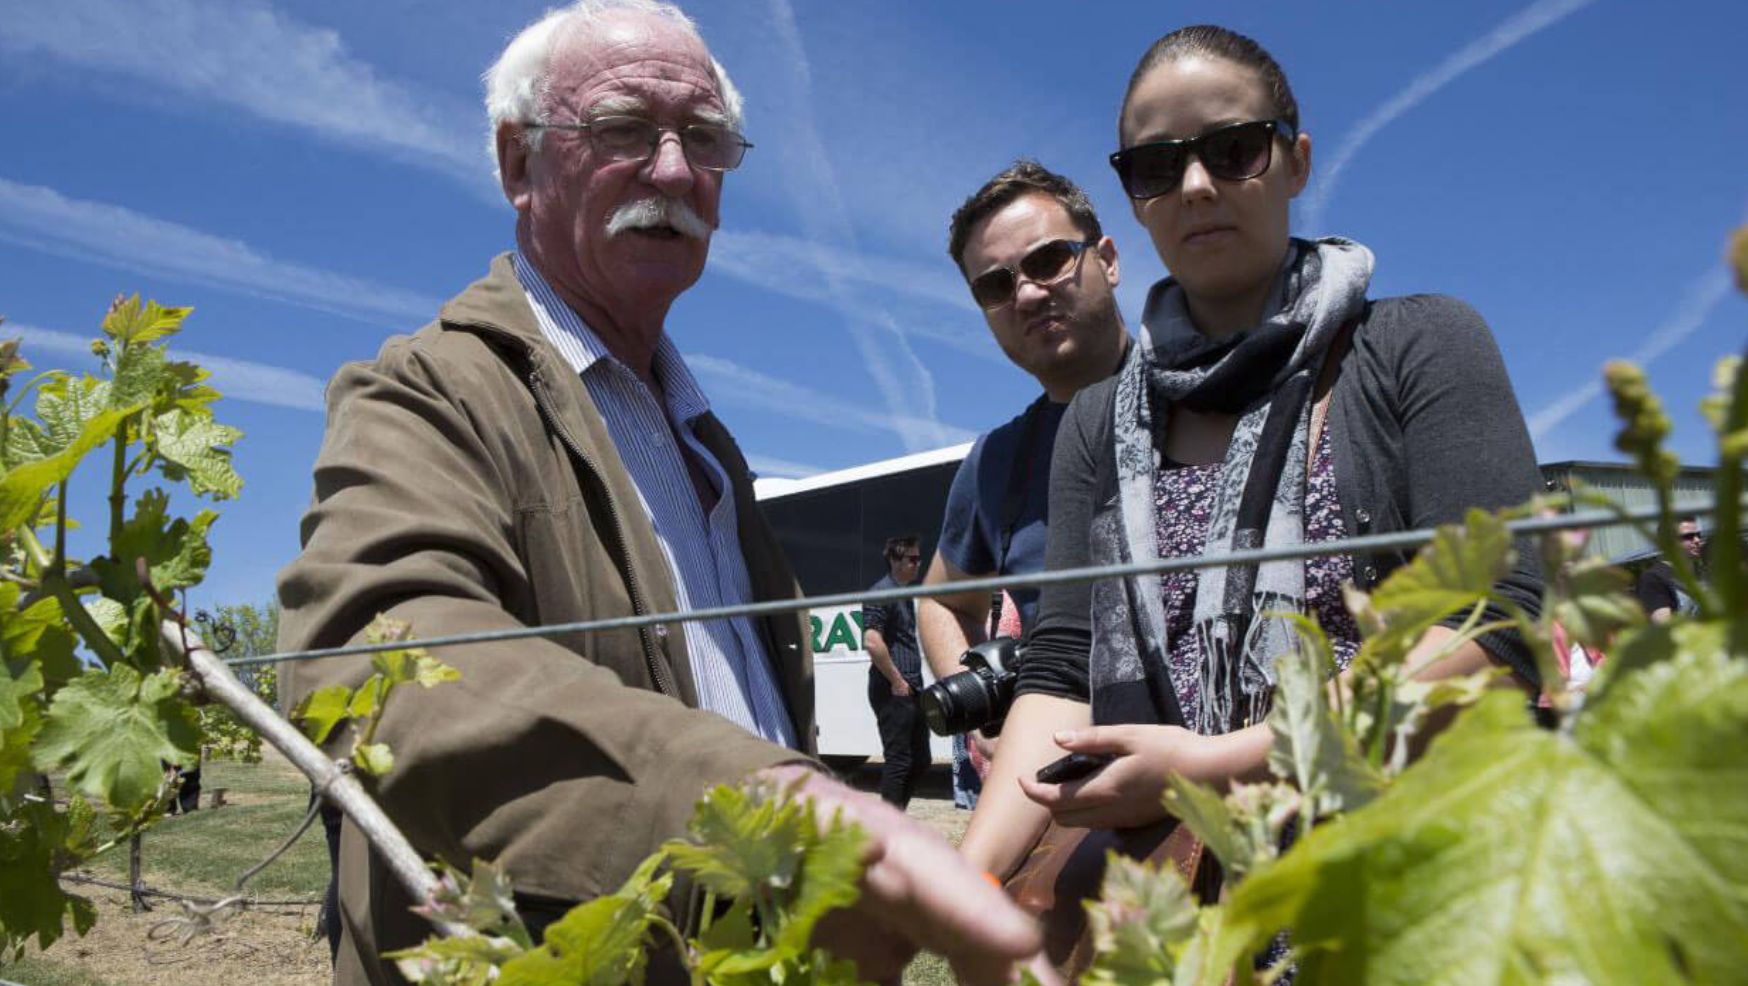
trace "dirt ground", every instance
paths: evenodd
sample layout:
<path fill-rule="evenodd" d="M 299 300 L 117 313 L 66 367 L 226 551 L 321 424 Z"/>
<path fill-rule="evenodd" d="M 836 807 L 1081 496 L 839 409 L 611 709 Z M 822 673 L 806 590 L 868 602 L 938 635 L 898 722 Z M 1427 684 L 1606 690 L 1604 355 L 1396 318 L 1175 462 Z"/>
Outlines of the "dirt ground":
<path fill-rule="evenodd" d="M 318 916 L 316 907 L 286 908 L 245 912 L 221 924 L 214 933 L 197 936 L 185 947 L 175 939 L 180 906 L 168 901 L 155 902 L 152 912 L 131 914 L 126 892 L 82 886 L 76 890 L 93 901 L 100 911 L 97 926 L 83 939 L 64 937 L 44 955 L 31 951 L 20 965 L 0 965 L 0 980 L 35 986 L 205 986 L 209 984 L 258 984 L 262 986 L 325 986 L 331 979 L 326 941 L 313 937 Z M 945 769 L 933 770 L 907 811 L 957 844 L 971 813 L 955 810 Z M 856 771 L 848 780 L 868 790 L 877 785 L 879 764 L 870 764 Z M 166 890 L 206 894 L 214 888 L 165 886 Z M 254 794 L 232 798 L 233 804 L 254 800 Z M 319 829 L 305 838 L 320 839 Z"/>

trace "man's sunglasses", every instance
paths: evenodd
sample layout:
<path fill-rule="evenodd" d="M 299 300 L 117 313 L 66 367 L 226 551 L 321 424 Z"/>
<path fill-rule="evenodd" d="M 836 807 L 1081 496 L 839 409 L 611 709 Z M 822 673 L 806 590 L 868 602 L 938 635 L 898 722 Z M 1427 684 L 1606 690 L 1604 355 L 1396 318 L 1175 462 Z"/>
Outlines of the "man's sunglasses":
<path fill-rule="evenodd" d="M 975 301 L 986 311 L 998 308 L 1012 300 L 1018 290 L 1019 278 L 1023 277 L 1040 286 L 1047 286 L 1065 277 L 1082 253 L 1093 244 L 1092 240 L 1079 241 L 1056 239 L 1039 245 L 1022 257 L 1015 267 L 998 267 L 972 278 L 969 285 Z"/>
<path fill-rule="evenodd" d="M 1693 531 L 1691 532 L 1683 532 L 1678 534 L 1678 539 L 1683 541 L 1694 540 L 1701 540 L 1703 536 L 1702 532 Z"/>
<path fill-rule="evenodd" d="M 1199 159 L 1210 175 L 1220 180 L 1239 181 L 1257 177 L 1267 171 L 1272 161 L 1273 138 L 1278 135 L 1291 140 L 1296 136 L 1295 127 L 1283 120 L 1259 120 L 1227 125 L 1189 139 L 1156 141 L 1123 149 L 1111 154 L 1109 159 L 1126 193 L 1133 199 L 1147 200 L 1173 192 L 1181 181 L 1192 153 Z"/>

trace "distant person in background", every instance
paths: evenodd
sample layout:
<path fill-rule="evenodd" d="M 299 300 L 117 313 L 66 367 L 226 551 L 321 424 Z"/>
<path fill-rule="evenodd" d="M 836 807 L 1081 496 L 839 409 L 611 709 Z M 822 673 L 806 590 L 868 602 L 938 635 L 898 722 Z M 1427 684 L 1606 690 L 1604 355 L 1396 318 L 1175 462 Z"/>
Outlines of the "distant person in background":
<path fill-rule="evenodd" d="M 1112 375 L 1130 343 L 1113 294 L 1119 279 L 1117 253 L 1082 189 L 1031 160 L 1022 160 L 991 178 L 956 211 L 950 223 L 949 253 L 960 270 L 995 339 L 1011 362 L 1036 380 L 1043 392 L 1019 415 L 979 437 L 961 465 L 950 490 L 939 546 L 923 582 L 933 585 L 986 576 L 1034 573 L 1044 568 L 1050 462 L 1058 425 L 1069 400 L 1082 388 Z M 923 649 L 937 678 L 952 675 L 967 647 L 988 639 L 991 619 L 989 594 L 972 592 L 918 600 Z M 1017 615 L 1012 636 L 1019 637 L 1035 619 L 1038 591 L 1018 588 L 1005 598 L 998 622 Z M 981 786 L 975 773 L 961 768 L 968 755 L 965 735 L 955 737 L 955 802 L 973 809 Z"/>
<path fill-rule="evenodd" d="M 863 605 L 864 646 L 871 656 L 868 699 L 875 713 L 883 749 L 883 766 L 879 792 L 884 800 L 902 809 L 907 805 L 931 760 L 928 731 L 917 700 L 923 685 L 914 609 L 910 599 Z M 918 536 L 905 535 L 887 539 L 883 552 L 890 571 L 870 588 L 876 591 L 909 586 L 916 582 L 921 560 Z"/>
<path fill-rule="evenodd" d="M 1690 615 L 1698 611 L 1697 601 L 1686 592 L 1676 576 L 1673 566 L 1667 560 L 1659 559 L 1642 572 L 1636 587 L 1636 594 L 1649 619 L 1655 623 L 1667 622 L 1676 614 Z M 1697 569 L 1703 560 L 1705 541 L 1697 518 L 1687 517 L 1678 521 L 1677 534 L 1681 549 Z"/>

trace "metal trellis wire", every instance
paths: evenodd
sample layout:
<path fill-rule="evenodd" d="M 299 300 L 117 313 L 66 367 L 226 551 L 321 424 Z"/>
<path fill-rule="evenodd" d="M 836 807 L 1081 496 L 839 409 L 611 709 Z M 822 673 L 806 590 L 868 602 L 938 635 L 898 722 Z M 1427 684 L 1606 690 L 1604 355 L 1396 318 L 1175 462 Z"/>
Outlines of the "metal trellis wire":
<path fill-rule="evenodd" d="M 1105 578 L 1145 576 L 1221 566 L 1301 559 L 1348 553 L 1365 553 L 1416 548 L 1432 541 L 1438 534 L 1436 527 L 1323 541 L 1102 566 L 1089 566 L 1020 575 L 980 578 L 944 583 L 786 599 L 677 612 L 638 615 L 451 635 L 405 641 L 362 643 L 224 660 L 231 667 L 360 655 L 416 647 L 430 649 L 453 646 L 751 616 L 761 616 L 836 606 L 859 605 L 973 592 L 990 593 L 1013 588 L 1089 582 Z M 1658 506 L 1631 510 L 1599 510 L 1515 519 L 1505 525 L 1511 534 L 1523 536 L 1653 522 L 1662 515 Z M 1717 508 L 1712 498 L 1675 503 L 1672 510 L 1678 516 L 1710 516 Z"/>

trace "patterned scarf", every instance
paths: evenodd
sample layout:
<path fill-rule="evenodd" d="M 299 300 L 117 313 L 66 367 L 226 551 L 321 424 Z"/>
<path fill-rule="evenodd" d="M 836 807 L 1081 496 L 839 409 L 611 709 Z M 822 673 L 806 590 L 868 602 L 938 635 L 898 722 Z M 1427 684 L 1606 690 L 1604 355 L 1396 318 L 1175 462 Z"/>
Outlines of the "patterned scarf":
<path fill-rule="evenodd" d="M 1174 405 L 1239 415 L 1212 504 L 1206 553 L 1301 543 L 1313 384 L 1332 338 L 1363 311 L 1373 263 L 1371 251 L 1350 240 L 1327 238 L 1314 242 L 1293 240 L 1267 311 L 1275 313 L 1253 329 L 1211 343 L 1189 319 L 1183 291 L 1172 278 L 1158 283 L 1149 294 L 1138 356 L 1124 362 L 1115 388 L 1113 426 L 1117 500 L 1094 513 L 1091 540 L 1094 564 L 1112 564 L 1159 558 L 1154 482 L 1160 463 L 1156 442 Z M 1304 562 L 1282 562 L 1200 570 L 1192 625 L 1203 660 L 1198 716 L 1185 725 L 1204 735 L 1223 733 L 1263 719 L 1272 696 L 1274 660 L 1295 644 L 1291 623 L 1270 613 L 1304 611 Z M 1157 717 L 1177 709 L 1166 669 L 1166 616 L 1157 577 L 1103 580 L 1094 585 L 1091 674 L 1096 722 L 1141 721 L 1135 701 L 1145 696 Z"/>

